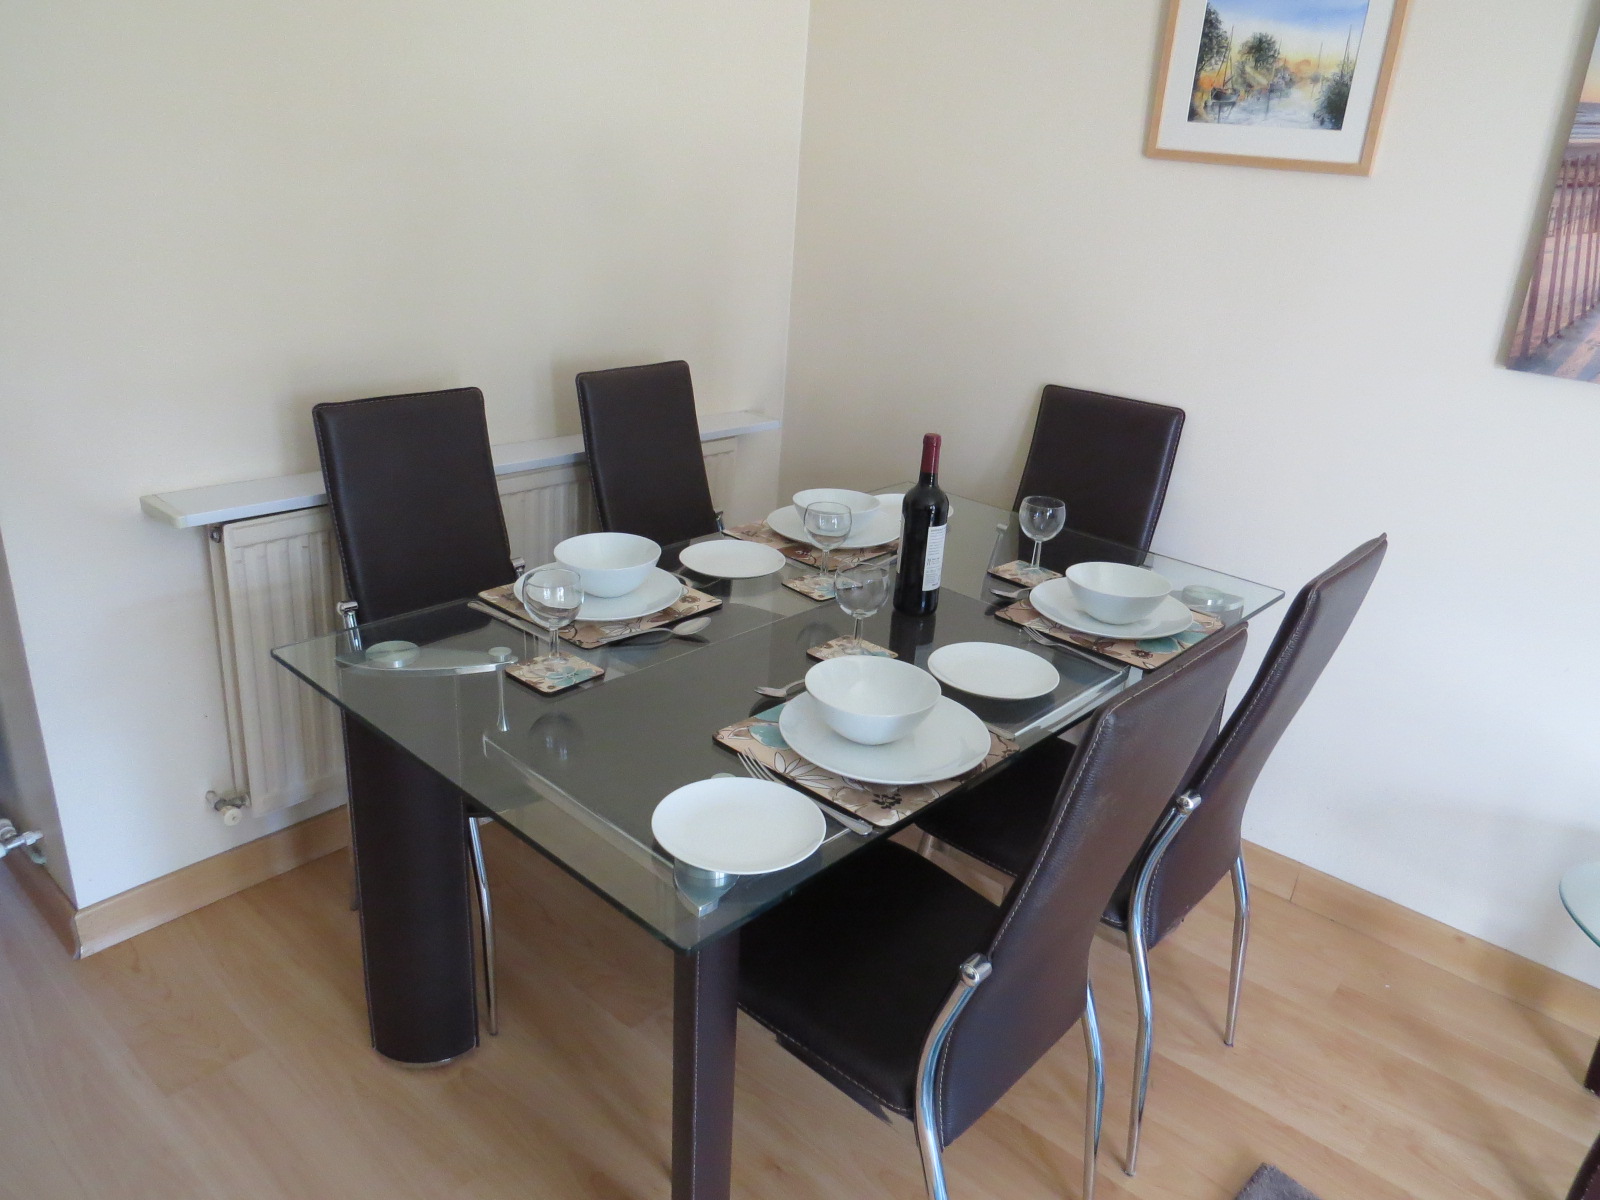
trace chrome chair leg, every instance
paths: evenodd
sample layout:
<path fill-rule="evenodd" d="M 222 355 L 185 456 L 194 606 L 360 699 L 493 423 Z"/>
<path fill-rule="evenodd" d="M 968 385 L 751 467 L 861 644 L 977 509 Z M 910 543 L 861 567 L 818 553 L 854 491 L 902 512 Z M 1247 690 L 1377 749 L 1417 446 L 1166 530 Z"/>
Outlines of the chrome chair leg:
<path fill-rule="evenodd" d="M 1175 798 L 1156 841 L 1141 868 L 1128 906 L 1127 935 L 1138 1005 L 1138 1021 L 1133 1083 L 1131 1093 L 1128 1145 L 1124 1171 L 1130 1177 L 1136 1173 L 1143 1114 L 1147 1096 L 1151 1066 L 1153 1033 L 1153 999 L 1149 972 L 1146 921 L 1150 892 L 1157 869 L 1167 849 L 1185 822 L 1200 803 L 1200 797 L 1190 791 Z"/>
<path fill-rule="evenodd" d="M 469 816 L 467 820 L 475 881 L 477 886 L 483 955 L 483 967 L 486 998 L 487 1031 L 492 1035 L 498 1035 L 498 1007 L 493 910 L 481 840 L 481 822 L 490 819 Z"/>
<path fill-rule="evenodd" d="M 1096 1180 L 1098 1153 L 1102 1132 L 1105 1089 L 1103 1052 L 1092 985 L 1086 988 L 1086 1006 L 1082 1020 L 1089 1064 L 1089 1079 L 1086 1101 L 1083 1200 L 1093 1200 Z"/>
<path fill-rule="evenodd" d="M 992 973 L 992 965 L 983 955 L 974 954 L 962 963 L 958 972 L 958 981 L 925 1040 L 918 1068 L 918 1085 L 915 1099 L 914 1122 L 929 1200 L 949 1200 L 942 1161 L 942 1147 L 935 1102 L 936 1076 L 941 1054 L 955 1020 L 970 999 L 974 991 Z"/>
<path fill-rule="evenodd" d="M 1127 936 L 1137 1002 L 1137 1029 L 1127 1150 L 1124 1171 L 1132 1177 L 1136 1172 L 1143 1113 L 1147 1096 L 1152 1052 L 1153 1000 L 1143 925 L 1143 920 L 1130 920 Z"/>
<path fill-rule="evenodd" d="M 1248 880 L 1242 853 L 1235 861 L 1232 870 L 1232 879 L 1235 903 L 1235 913 L 1229 999 L 1224 1042 L 1230 1047 L 1234 1045 L 1249 932 L 1250 904 Z"/>

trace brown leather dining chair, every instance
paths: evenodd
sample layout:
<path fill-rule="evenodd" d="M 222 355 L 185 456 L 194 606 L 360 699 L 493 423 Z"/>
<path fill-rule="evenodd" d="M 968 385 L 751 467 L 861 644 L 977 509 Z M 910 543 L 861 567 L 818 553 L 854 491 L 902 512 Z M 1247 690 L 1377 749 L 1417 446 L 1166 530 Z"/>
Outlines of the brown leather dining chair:
<path fill-rule="evenodd" d="M 1104 1092 L 1102 1056 L 1089 973 L 1089 955 L 1097 924 L 1125 868 L 1159 819 L 1182 820 L 1173 798 L 1207 731 L 1245 646 L 1241 625 L 1210 640 L 1103 706 L 1076 757 L 1055 780 L 1042 840 L 1005 902 L 998 906 L 913 851 L 886 839 L 864 850 L 746 927 L 741 936 L 740 1004 L 790 1051 L 867 1108 L 913 1117 L 931 1200 L 947 1200 L 942 1150 L 995 1104 L 1081 1018 L 1090 1062 L 1084 1150 L 1084 1196 L 1093 1195 Z"/>
<path fill-rule="evenodd" d="M 1049 384 L 1043 390 L 1029 451 L 1016 495 L 1016 508 L 1028 495 L 1049 495 L 1066 501 L 1068 530 L 1143 550 L 1149 547 L 1162 509 L 1186 414 L 1180 408 Z"/>
<path fill-rule="evenodd" d="M 1242 850 L 1241 826 L 1246 806 L 1260 772 L 1342 640 L 1365 599 L 1387 549 L 1387 536 L 1379 536 L 1356 549 L 1306 584 L 1290 606 L 1252 684 L 1188 779 L 1186 791 L 1197 798 L 1198 808 L 1166 846 L 1158 829 L 1151 832 L 1138 858 L 1125 874 L 1101 920 L 1126 932 L 1140 1009 L 1126 1172 L 1135 1172 L 1152 1053 L 1153 1015 L 1148 955 L 1222 879 L 1231 875 L 1235 901 L 1235 926 L 1225 1043 L 1234 1043 L 1249 926 L 1249 891 Z M 1071 744 L 1054 740 L 1035 758 L 1004 772 L 917 821 L 924 833 L 1014 877 L 1026 872 L 1049 820 L 1049 779 L 1076 754 Z"/>
<path fill-rule="evenodd" d="M 580 373 L 575 377 L 582 427 L 601 528 L 644 536 L 666 546 L 719 531 L 705 466 L 688 363 L 676 361 Z"/>
<path fill-rule="evenodd" d="M 474 387 L 316 405 L 313 420 L 349 602 L 339 605 L 347 627 L 442 604 L 515 580 L 521 565 L 512 557 L 496 484 L 482 394 Z M 479 818 L 467 817 L 467 797 L 450 783 L 346 714 L 344 718 L 355 868 L 364 942 L 377 939 L 390 951 L 369 958 L 386 963 L 445 961 L 465 971 L 472 999 L 471 950 L 446 939 L 437 916 L 467 902 L 467 852 L 476 883 L 484 953 L 483 969 L 489 1031 L 497 1032 L 493 915 L 479 831 Z M 436 1061 L 433 1045 L 457 1046 L 475 1029 L 476 1015 L 455 995 L 434 997 L 432 1005 L 400 1007 L 388 1002 L 383 980 L 368 980 L 373 1027 L 384 1027 L 383 1045 L 410 1047 L 416 1062 Z M 409 874 L 399 863 L 414 838 L 461 844 L 460 871 L 410 872 L 412 895 L 387 896 L 387 881 Z"/>

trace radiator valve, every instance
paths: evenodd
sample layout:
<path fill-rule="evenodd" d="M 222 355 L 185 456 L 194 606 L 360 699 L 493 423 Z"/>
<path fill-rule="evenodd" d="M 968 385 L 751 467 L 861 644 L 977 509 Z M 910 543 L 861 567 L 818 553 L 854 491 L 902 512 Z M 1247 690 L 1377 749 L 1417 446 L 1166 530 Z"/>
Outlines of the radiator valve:
<path fill-rule="evenodd" d="M 232 826 L 240 823 L 244 815 L 244 809 L 249 803 L 249 795 L 245 792 L 232 791 L 220 793 L 214 790 L 207 792 L 206 799 L 214 810 L 220 814 L 225 825 Z"/>
<path fill-rule="evenodd" d="M 42 833 L 32 830 L 19 833 L 11 822 L 4 818 L 0 818 L 0 857 L 4 857 L 9 852 L 21 849 L 37 864 L 44 865 L 44 854 L 35 848 L 42 839 Z"/>

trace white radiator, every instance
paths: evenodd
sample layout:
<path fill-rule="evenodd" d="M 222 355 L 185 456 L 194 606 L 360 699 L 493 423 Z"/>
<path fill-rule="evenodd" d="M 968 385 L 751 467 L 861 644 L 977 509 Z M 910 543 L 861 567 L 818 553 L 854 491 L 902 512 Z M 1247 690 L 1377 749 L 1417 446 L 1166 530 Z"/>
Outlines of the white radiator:
<path fill-rule="evenodd" d="M 211 530 L 210 561 L 234 790 L 248 794 L 251 810 L 260 813 L 344 793 L 343 749 L 336 709 L 270 659 L 271 648 L 330 632 L 336 627 L 335 605 L 344 593 L 328 509 L 321 507 L 215 525 Z M 564 538 L 596 527 L 596 516 L 586 467 L 580 464 L 500 477 L 498 484 L 513 555 L 532 565 L 549 561 L 553 546 Z M 738 441 L 729 438 L 703 444 L 714 501 L 723 506 Z"/>

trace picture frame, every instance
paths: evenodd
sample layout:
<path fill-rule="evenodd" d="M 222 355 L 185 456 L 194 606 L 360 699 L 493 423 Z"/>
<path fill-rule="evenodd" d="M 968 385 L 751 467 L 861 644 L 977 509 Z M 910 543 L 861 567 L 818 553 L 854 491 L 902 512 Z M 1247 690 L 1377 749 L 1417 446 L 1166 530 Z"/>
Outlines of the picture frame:
<path fill-rule="evenodd" d="M 1145 154 L 1150 157 L 1231 165 L 1357 175 L 1370 175 L 1410 0 L 1169 0 L 1146 135 Z"/>
<path fill-rule="evenodd" d="M 1586 25 L 1573 78 L 1569 85 L 1558 145 L 1552 148 L 1544 183 L 1499 362 L 1512 370 L 1589 383 L 1600 382 L 1600 34 L 1596 31 L 1599 9 Z"/>

